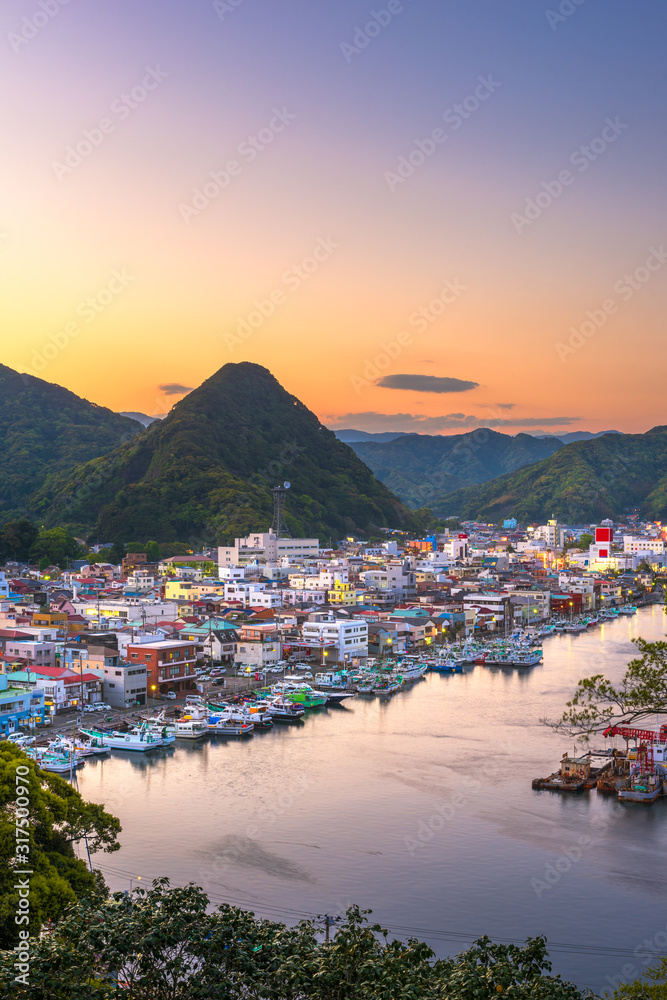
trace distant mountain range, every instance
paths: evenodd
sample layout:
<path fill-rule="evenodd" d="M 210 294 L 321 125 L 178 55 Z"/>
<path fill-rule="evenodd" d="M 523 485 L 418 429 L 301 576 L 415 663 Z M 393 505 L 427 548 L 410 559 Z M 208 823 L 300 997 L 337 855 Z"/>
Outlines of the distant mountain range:
<path fill-rule="evenodd" d="M 128 441 L 143 430 L 140 423 L 83 399 L 62 387 L 0 365 L 0 521 L 22 513 L 29 498 L 38 484 L 48 483 L 58 473 L 106 453 Z"/>
<path fill-rule="evenodd" d="M 399 437 L 404 436 L 405 432 L 377 432 L 375 433 L 352 429 L 334 430 L 338 439 L 348 444 L 365 441 L 388 442 L 393 440 Z"/>
<path fill-rule="evenodd" d="M 582 431 L 570 432 L 563 434 L 551 435 L 543 434 L 537 435 L 542 439 L 546 439 L 554 437 L 566 444 L 579 441 L 592 440 L 596 438 L 601 437 L 607 434 L 620 434 L 621 432 L 614 430 L 596 432 Z"/>
<path fill-rule="evenodd" d="M 30 499 L 31 508 L 45 524 L 69 524 L 101 541 L 192 540 L 213 544 L 271 526 L 273 508 L 272 487 L 290 480 L 285 519 L 293 535 L 336 539 L 352 532 L 368 533 L 383 525 L 398 527 L 412 523 L 410 513 L 371 472 L 347 445 L 341 442 L 297 398 L 288 393 L 264 367 L 246 362 L 226 365 L 175 405 L 163 420 L 156 421 L 129 442 L 99 458 L 49 479 Z"/>
<path fill-rule="evenodd" d="M 590 440 L 571 443 L 560 449 L 550 458 L 479 485 L 458 490 L 443 497 L 441 504 L 448 516 L 457 516 L 463 519 L 483 519 L 494 522 L 511 515 L 525 524 L 554 517 L 568 523 L 593 523 L 607 517 L 617 519 L 636 509 L 661 521 L 667 517 L 667 427 L 656 427 L 644 434 L 635 435 L 612 433 Z"/>
<path fill-rule="evenodd" d="M 563 446 L 560 440 L 553 438 L 538 438 L 525 434 L 512 436 L 488 429 L 478 430 L 451 436 L 410 434 L 400 435 L 390 441 L 351 441 L 350 446 L 381 481 L 411 508 L 429 507 L 438 516 L 447 516 L 447 505 L 443 502 L 446 495 L 461 487 L 485 482 L 503 473 L 512 471 L 550 456 Z"/>
<path fill-rule="evenodd" d="M 120 415 L 140 422 L 144 427 L 148 427 L 149 425 L 157 420 L 163 419 L 165 415 L 149 416 L 140 412 L 136 412 L 130 411 L 131 412 L 122 411 Z"/>

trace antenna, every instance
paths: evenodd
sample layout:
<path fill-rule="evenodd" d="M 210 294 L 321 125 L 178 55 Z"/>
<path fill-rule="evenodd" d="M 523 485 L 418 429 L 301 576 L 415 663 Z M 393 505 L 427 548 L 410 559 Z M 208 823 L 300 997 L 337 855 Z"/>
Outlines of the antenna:
<path fill-rule="evenodd" d="M 284 538 L 291 538 L 289 531 L 283 521 L 283 506 L 287 491 L 291 485 L 289 481 L 285 481 L 282 486 L 275 487 L 272 489 L 274 505 L 274 515 L 271 530 L 275 535 L 277 539 Z"/>

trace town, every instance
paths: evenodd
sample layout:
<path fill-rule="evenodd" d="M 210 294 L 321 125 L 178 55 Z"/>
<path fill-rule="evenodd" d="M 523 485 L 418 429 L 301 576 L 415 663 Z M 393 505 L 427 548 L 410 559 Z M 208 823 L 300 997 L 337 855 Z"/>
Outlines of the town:
<path fill-rule="evenodd" d="M 199 693 L 237 691 L 254 685 L 294 666 L 315 674 L 368 670 L 378 664 L 417 660 L 441 669 L 454 669 L 467 643 L 475 661 L 518 667 L 538 664 L 541 655 L 504 659 L 496 653 L 500 641 L 505 652 L 509 636 L 521 636 L 515 646 L 536 646 L 554 630 L 582 631 L 606 617 L 632 612 L 638 604 L 663 601 L 667 578 L 663 525 L 631 517 L 624 523 L 573 527 L 556 523 L 520 526 L 511 518 L 498 525 L 470 522 L 425 538 L 408 538 L 404 532 L 387 530 L 384 542 L 346 537 L 334 548 L 322 548 L 317 538 L 288 538 L 280 527 L 236 539 L 234 545 L 151 560 L 142 550 L 126 554 L 118 564 L 94 561 L 95 552 L 110 550 L 107 544 L 94 545 L 88 560 L 75 559 L 69 567 L 37 567 L 8 561 L 0 575 L 0 726 L 4 739 L 28 727 L 54 724 L 67 714 L 103 710 L 125 713 Z"/>

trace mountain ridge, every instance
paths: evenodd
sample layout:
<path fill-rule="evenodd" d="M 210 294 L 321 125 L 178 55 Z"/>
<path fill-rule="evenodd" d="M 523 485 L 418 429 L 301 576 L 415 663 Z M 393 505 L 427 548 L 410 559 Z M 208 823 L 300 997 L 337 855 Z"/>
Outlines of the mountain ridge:
<path fill-rule="evenodd" d="M 576 442 L 566 445 L 551 457 L 480 485 L 460 489 L 442 497 L 449 516 L 458 516 L 464 519 L 485 519 L 495 521 L 511 515 L 524 524 L 553 517 L 569 523 L 593 523 L 607 517 L 617 520 L 636 508 L 656 520 L 667 517 L 667 426 L 659 425 L 642 434 L 608 434 L 593 440 Z"/>
<path fill-rule="evenodd" d="M 323 537 L 369 530 L 389 523 L 396 527 L 410 523 L 410 511 L 379 482 L 351 449 L 335 437 L 301 401 L 284 389 L 267 369 L 249 362 L 226 365 L 177 403 L 163 420 L 152 423 L 135 440 L 62 476 L 32 496 L 33 506 L 45 522 L 78 525 L 105 540 L 132 541 L 150 537 L 163 542 L 185 538 L 221 544 L 254 530 L 268 530 L 272 520 L 272 487 L 288 478 L 292 482 L 285 514 L 292 534 Z"/>

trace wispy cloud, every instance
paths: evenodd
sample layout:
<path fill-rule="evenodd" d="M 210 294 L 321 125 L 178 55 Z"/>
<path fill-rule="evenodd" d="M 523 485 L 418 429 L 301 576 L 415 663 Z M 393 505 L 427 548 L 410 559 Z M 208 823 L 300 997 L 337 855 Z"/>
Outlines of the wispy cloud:
<path fill-rule="evenodd" d="M 412 374 L 394 374 L 384 376 L 376 381 L 376 385 L 385 388 L 434 393 L 453 393 L 469 391 L 478 387 L 480 383 L 449 377 L 440 377 L 428 375 Z"/>
<path fill-rule="evenodd" d="M 402 413 L 387 414 L 374 411 L 364 411 L 355 413 L 348 413 L 330 420 L 327 425 L 333 429 L 351 428 L 369 431 L 398 431 L 420 433 L 436 433 L 452 429 L 469 430 L 479 427 L 508 428 L 539 428 L 568 426 L 583 419 L 575 416 L 506 418 L 497 416 L 488 418 L 460 413 L 450 413 L 445 415 L 429 417 L 418 414 Z"/>
<path fill-rule="evenodd" d="M 166 395 L 183 395 L 189 393 L 194 388 L 177 383 L 166 383 L 158 386 L 159 391 Z"/>

